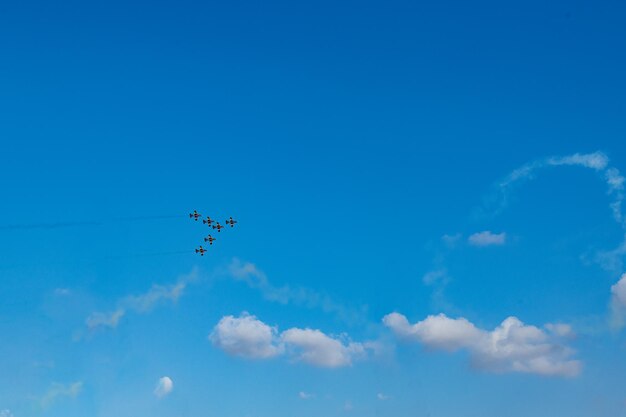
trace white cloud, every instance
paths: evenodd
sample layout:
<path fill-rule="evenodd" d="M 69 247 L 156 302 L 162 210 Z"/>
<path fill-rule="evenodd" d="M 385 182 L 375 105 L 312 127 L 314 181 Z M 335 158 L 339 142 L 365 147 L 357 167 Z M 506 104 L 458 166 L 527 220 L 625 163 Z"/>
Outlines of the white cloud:
<path fill-rule="evenodd" d="M 377 395 L 377 399 L 382 401 L 386 401 L 387 400 L 391 397 L 383 393 L 378 393 Z"/>
<path fill-rule="evenodd" d="M 494 233 L 490 231 L 482 231 L 484 232 L 475 233 L 469 236 L 468 241 L 472 245 L 476 246 L 480 246 L 503 245 L 506 241 L 506 233 L 503 232 L 498 234 Z"/>
<path fill-rule="evenodd" d="M 354 407 L 353 406 L 352 402 L 348 400 L 344 404 L 344 411 L 352 411 Z"/>
<path fill-rule="evenodd" d="M 122 318 L 126 315 L 128 311 L 133 311 L 140 314 L 144 314 L 149 312 L 159 305 L 168 302 L 175 304 L 182 295 L 188 284 L 196 278 L 196 271 L 194 270 L 191 274 L 181 277 L 175 284 L 167 285 L 154 285 L 144 294 L 126 296 L 119 301 L 116 309 L 110 313 L 94 312 L 86 319 L 86 325 L 91 330 L 95 330 L 103 327 L 116 328 Z"/>
<path fill-rule="evenodd" d="M 624 327 L 626 316 L 626 273 L 624 273 L 616 284 L 611 286 L 611 311 L 612 315 L 611 320 L 611 325 L 616 329 L 620 329 Z"/>
<path fill-rule="evenodd" d="M 413 325 L 409 323 L 407 318 L 403 315 L 398 313 L 391 313 L 383 318 L 383 323 L 390 328 L 399 336 L 406 339 L 415 339 L 419 341 L 430 348 L 451 351 L 457 350 L 472 344 L 481 337 L 481 331 L 464 318 L 456 319 L 451 319 L 442 313 L 436 316 L 429 316 L 424 320 Z"/>
<path fill-rule="evenodd" d="M 75 398 L 79 395 L 82 390 L 83 386 L 82 382 L 78 381 L 67 385 L 56 383 L 52 384 L 51 386 L 41 399 L 41 406 L 45 408 L 53 404 L 54 402 L 63 397 Z"/>
<path fill-rule="evenodd" d="M 457 351 L 463 349 L 469 351 L 473 367 L 490 372 L 515 372 L 530 373 L 548 376 L 560 376 L 571 377 L 579 374 L 582 364 L 576 360 L 572 360 L 573 350 L 560 344 L 560 336 L 553 333 L 555 329 L 552 325 L 548 333 L 534 326 L 526 325 L 513 316 L 508 318 L 492 331 L 481 330 L 465 318 L 453 319 L 443 314 L 428 317 L 424 320 L 415 324 L 410 324 L 405 316 L 398 313 L 391 313 L 383 318 L 384 324 L 400 337 L 409 340 L 418 342 L 428 348 L 434 350 Z M 559 327 L 559 331 L 564 331 L 565 327 Z"/>
<path fill-rule="evenodd" d="M 15 417 L 9 409 L 3 409 L 5 410 L 0 410 L 0 417 Z"/>
<path fill-rule="evenodd" d="M 353 359 L 365 356 L 365 347 L 360 343 L 355 343 L 348 341 L 344 342 L 338 339 L 329 336 L 318 330 L 308 329 L 291 328 L 282 333 L 281 339 L 293 352 L 297 360 L 316 366 L 332 368 L 347 366 L 352 365 Z"/>
<path fill-rule="evenodd" d="M 282 345 L 277 343 L 277 329 L 267 325 L 255 317 L 244 312 L 240 317 L 236 318 L 231 315 L 223 317 L 218 323 L 209 337 L 213 344 L 229 354 L 235 356 L 239 356 L 252 359 L 264 359 L 273 357 L 282 353 L 283 349 Z"/>
<path fill-rule="evenodd" d="M 153 393 L 159 398 L 166 396 L 172 392 L 174 385 L 172 380 L 170 377 L 164 376 L 159 379 L 156 387 Z"/>
<path fill-rule="evenodd" d="M 238 318 L 230 315 L 222 318 L 215 327 L 209 337 L 213 344 L 230 355 L 253 359 L 267 359 L 286 354 L 295 361 L 303 362 L 318 367 L 335 368 L 349 366 L 357 359 L 365 357 L 369 349 L 375 351 L 380 347 L 374 343 L 357 343 L 349 341 L 346 336 L 334 337 L 328 335 L 319 330 L 311 329 L 290 328 L 279 334 L 277 328 L 269 326 L 255 317 L 244 312 Z"/>
<path fill-rule="evenodd" d="M 611 291 L 614 297 L 616 302 L 622 306 L 626 306 L 626 274 L 623 274 L 619 281 L 611 287 Z"/>
<path fill-rule="evenodd" d="M 564 338 L 572 338 L 576 336 L 571 326 L 567 324 L 559 323 L 548 323 L 543 326 L 551 333 L 556 336 Z"/>
<path fill-rule="evenodd" d="M 314 398 L 315 395 L 310 393 L 307 393 L 303 391 L 300 391 L 298 394 L 299 398 L 303 400 L 308 400 Z"/>

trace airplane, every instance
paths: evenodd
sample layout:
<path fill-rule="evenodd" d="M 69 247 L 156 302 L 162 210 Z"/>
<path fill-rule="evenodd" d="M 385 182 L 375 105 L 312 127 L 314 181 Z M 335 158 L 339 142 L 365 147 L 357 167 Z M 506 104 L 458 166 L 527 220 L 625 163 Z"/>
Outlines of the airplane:
<path fill-rule="evenodd" d="M 211 220 L 210 216 L 207 216 L 206 220 L 203 220 L 203 224 L 207 224 L 210 228 L 212 226 L 210 225 L 216 221 L 212 219 Z"/>
<path fill-rule="evenodd" d="M 196 222 L 201 216 L 202 215 L 195 210 L 191 214 L 190 212 L 189 217 L 194 219 Z"/>
<path fill-rule="evenodd" d="M 212 245 L 213 241 L 217 240 L 215 239 L 217 238 L 213 238 L 210 234 L 208 236 L 204 238 L 205 243 L 206 242 L 209 242 L 210 245 Z"/>
<path fill-rule="evenodd" d="M 218 232 L 221 232 L 221 229 L 225 227 L 223 226 L 218 222 L 216 222 L 216 225 L 212 226 L 213 229 L 217 229 Z"/>
<path fill-rule="evenodd" d="M 232 227 L 238 222 L 235 220 L 233 220 L 232 216 L 228 219 L 230 220 L 226 220 L 225 224 L 230 224 L 231 228 Z"/>
<path fill-rule="evenodd" d="M 198 247 L 200 248 L 195 249 L 195 252 L 200 254 L 202 257 L 206 251 L 207 253 L 207 249 L 206 249 L 201 246 Z"/>

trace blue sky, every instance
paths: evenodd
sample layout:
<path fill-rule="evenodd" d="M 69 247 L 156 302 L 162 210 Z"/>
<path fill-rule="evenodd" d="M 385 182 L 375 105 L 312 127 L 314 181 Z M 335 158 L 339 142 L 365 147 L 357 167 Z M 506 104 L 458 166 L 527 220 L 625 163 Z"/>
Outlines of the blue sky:
<path fill-rule="evenodd" d="M 0 182 L 3 193 L 0 225 L 0 417 L 169 416 L 175 417 L 334 416 L 626 416 L 626 304 L 624 199 L 626 63 L 626 6 L 615 1 L 587 2 L 381 2 L 111 2 L 3 3 L 0 12 Z M 222 220 L 233 215 L 240 223 L 222 232 L 203 258 L 193 252 L 210 229 L 186 217 L 194 209 Z"/>

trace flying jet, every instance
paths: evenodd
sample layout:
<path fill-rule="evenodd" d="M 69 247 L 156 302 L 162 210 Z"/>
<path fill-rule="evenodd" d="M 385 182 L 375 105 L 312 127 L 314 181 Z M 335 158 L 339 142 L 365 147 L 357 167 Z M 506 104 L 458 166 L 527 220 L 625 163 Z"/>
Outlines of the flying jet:
<path fill-rule="evenodd" d="M 227 220 L 226 219 L 225 223 L 230 225 L 232 227 L 238 222 L 235 220 L 233 220 L 232 216 Z"/>
<path fill-rule="evenodd" d="M 203 224 L 207 224 L 210 228 L 212 226 L 210 225 L 216 221 L 212 219 L 211 220 L 210 216 L 206 216 L 208 217 L 204 220 L 203 219 Z"/>
<path fill-rule="evenodd" d="M 207 249 L 206 249 L 201 246 L 198 247 L 200 248 L 195 249 L 195 252 L 200 254 L 202 257 L 206 251 L 207 253 Z"/>
<path fill-rule="evenodd" d="M 217 238 L 213 238 L 210 234 L 208 236 L 204 238 L 205 243 L 206 242 L 209 242 L 210 245 L 212 245 L 213 241 L 217 240 L 215 239 Z"/>
<path fill-rule="evenodd" d="M 189 217 L 194 219 L 196 222 L 201 216 L 202 215 L 195 210 L 191 214 L 190 212 Z"/>
<path fill-rule="evenodd" d="M 218 232 L 221 232 L 221 229 L 225 227 L 223 226 L 218 222 L 215 223 L 217 224 L 212 226 L 213 229 L 217 229 Z"/>

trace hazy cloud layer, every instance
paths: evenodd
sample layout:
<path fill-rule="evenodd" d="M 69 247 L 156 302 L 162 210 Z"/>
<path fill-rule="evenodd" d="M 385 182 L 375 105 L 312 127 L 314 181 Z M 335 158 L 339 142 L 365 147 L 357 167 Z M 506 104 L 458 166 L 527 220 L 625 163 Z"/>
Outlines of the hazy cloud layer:
<path fill-rule="evenodd" d="M 472 365 L 476 368 L 484 371 L 500 373 L 507 372 L 515 372 L 530 373 L 549 376 L 561 376 L 570 377 L 578 375 L 581 369 L 581 362 L 570 359 L 575 351 L 561 344 L 563 332 L 570 334 L 572 330 L 561 325 L 556 327 L 552 325 L 544 331 L 534 326 L 526 325 L 513 316 L 508 318 L 492 331 L 480 329 L 464 318 L 452 319 L 443 314 L 429 316 L 421 322 L 410 324 L 405 316 L 398 313 L 391 313 L 383 318 L 383 323 L 402 339 L 417 342 L 429 349 L 452 352 L 465 349 L 470 353 Z"/>
<path fill-rule="evenodd" d="M 64 397 L 75 398 L 79 395 L 82 390 L 83 386 L 83 382 L 79 381 L 67 385 L 56 383 L 52 384 L 46 393 L 42 397 L 40 402 L 42 407 L 46 408 L 50 406 L 55 402 L 60 399 Z"/>

